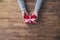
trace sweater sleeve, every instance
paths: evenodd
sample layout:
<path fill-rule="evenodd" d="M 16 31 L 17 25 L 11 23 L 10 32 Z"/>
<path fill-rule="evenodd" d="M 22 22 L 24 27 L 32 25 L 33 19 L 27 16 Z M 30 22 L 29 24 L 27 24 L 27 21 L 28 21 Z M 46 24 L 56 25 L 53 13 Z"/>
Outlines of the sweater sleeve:
<path fill-rule="evenodd" d="M 25 4 L 24 0 L 18 0 L 18 3 L 21 10 L 22 11 L 26 10 Z"/>

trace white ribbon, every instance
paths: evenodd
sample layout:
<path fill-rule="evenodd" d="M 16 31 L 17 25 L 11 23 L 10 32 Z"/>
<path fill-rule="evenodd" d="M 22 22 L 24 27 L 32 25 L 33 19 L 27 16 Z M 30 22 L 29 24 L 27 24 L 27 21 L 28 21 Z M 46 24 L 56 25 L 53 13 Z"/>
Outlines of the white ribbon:
<path fill-rule="evenodd" d="M 24 19 L 24 22 L 31 22 L 32 20 L 32 22 L 36 23 L 35 20 L 37 19 Z"/>

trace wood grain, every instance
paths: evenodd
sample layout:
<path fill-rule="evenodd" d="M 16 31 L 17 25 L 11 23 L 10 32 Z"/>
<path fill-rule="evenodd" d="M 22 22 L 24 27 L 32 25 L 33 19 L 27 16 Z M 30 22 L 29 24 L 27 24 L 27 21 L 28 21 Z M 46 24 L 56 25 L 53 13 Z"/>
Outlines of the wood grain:
<path fill-rule="evenodd" d="M 60 40 L 60 0 L 43 0 L 42 6 L 40 10 L 39 11 L 39 16 L 38 23 L 35 25 L 24 24 L 23 21 L 22 16 L 20 15 L 22 15 L 21 11 L 17 2 L 17 0 L 1 0 L 0 3 L 0 40 Z M 30 14 L 34 9 L 34 5 L 35 7 L 36 0 L 26 0 L 27 8 Z"/>

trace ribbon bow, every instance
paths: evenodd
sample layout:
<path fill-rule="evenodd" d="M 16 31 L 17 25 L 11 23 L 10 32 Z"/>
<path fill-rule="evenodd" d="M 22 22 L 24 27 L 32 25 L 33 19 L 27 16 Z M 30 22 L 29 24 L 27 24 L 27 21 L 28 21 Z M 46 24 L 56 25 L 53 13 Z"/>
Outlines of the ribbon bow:
<path fill-rule="evenodd" d="M 33 22 L 36 23 L 35 19 L 36 20 L 37 19 L 31 18 L 33 19 L 24 19 L 24 22 L 31 22 L 29 23 Z"/>

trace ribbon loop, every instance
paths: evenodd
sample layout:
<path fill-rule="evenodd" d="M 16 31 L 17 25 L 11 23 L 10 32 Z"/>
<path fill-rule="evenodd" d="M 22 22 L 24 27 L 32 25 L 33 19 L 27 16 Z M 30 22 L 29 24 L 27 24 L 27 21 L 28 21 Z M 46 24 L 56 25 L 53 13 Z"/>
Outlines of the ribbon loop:
<path fill-rule="evenodd" d="M 24 22 L 31 22 L 29 21 L 35 22 L 36 19 L 32 18 L 34 19 L 24 19 Z"/>

